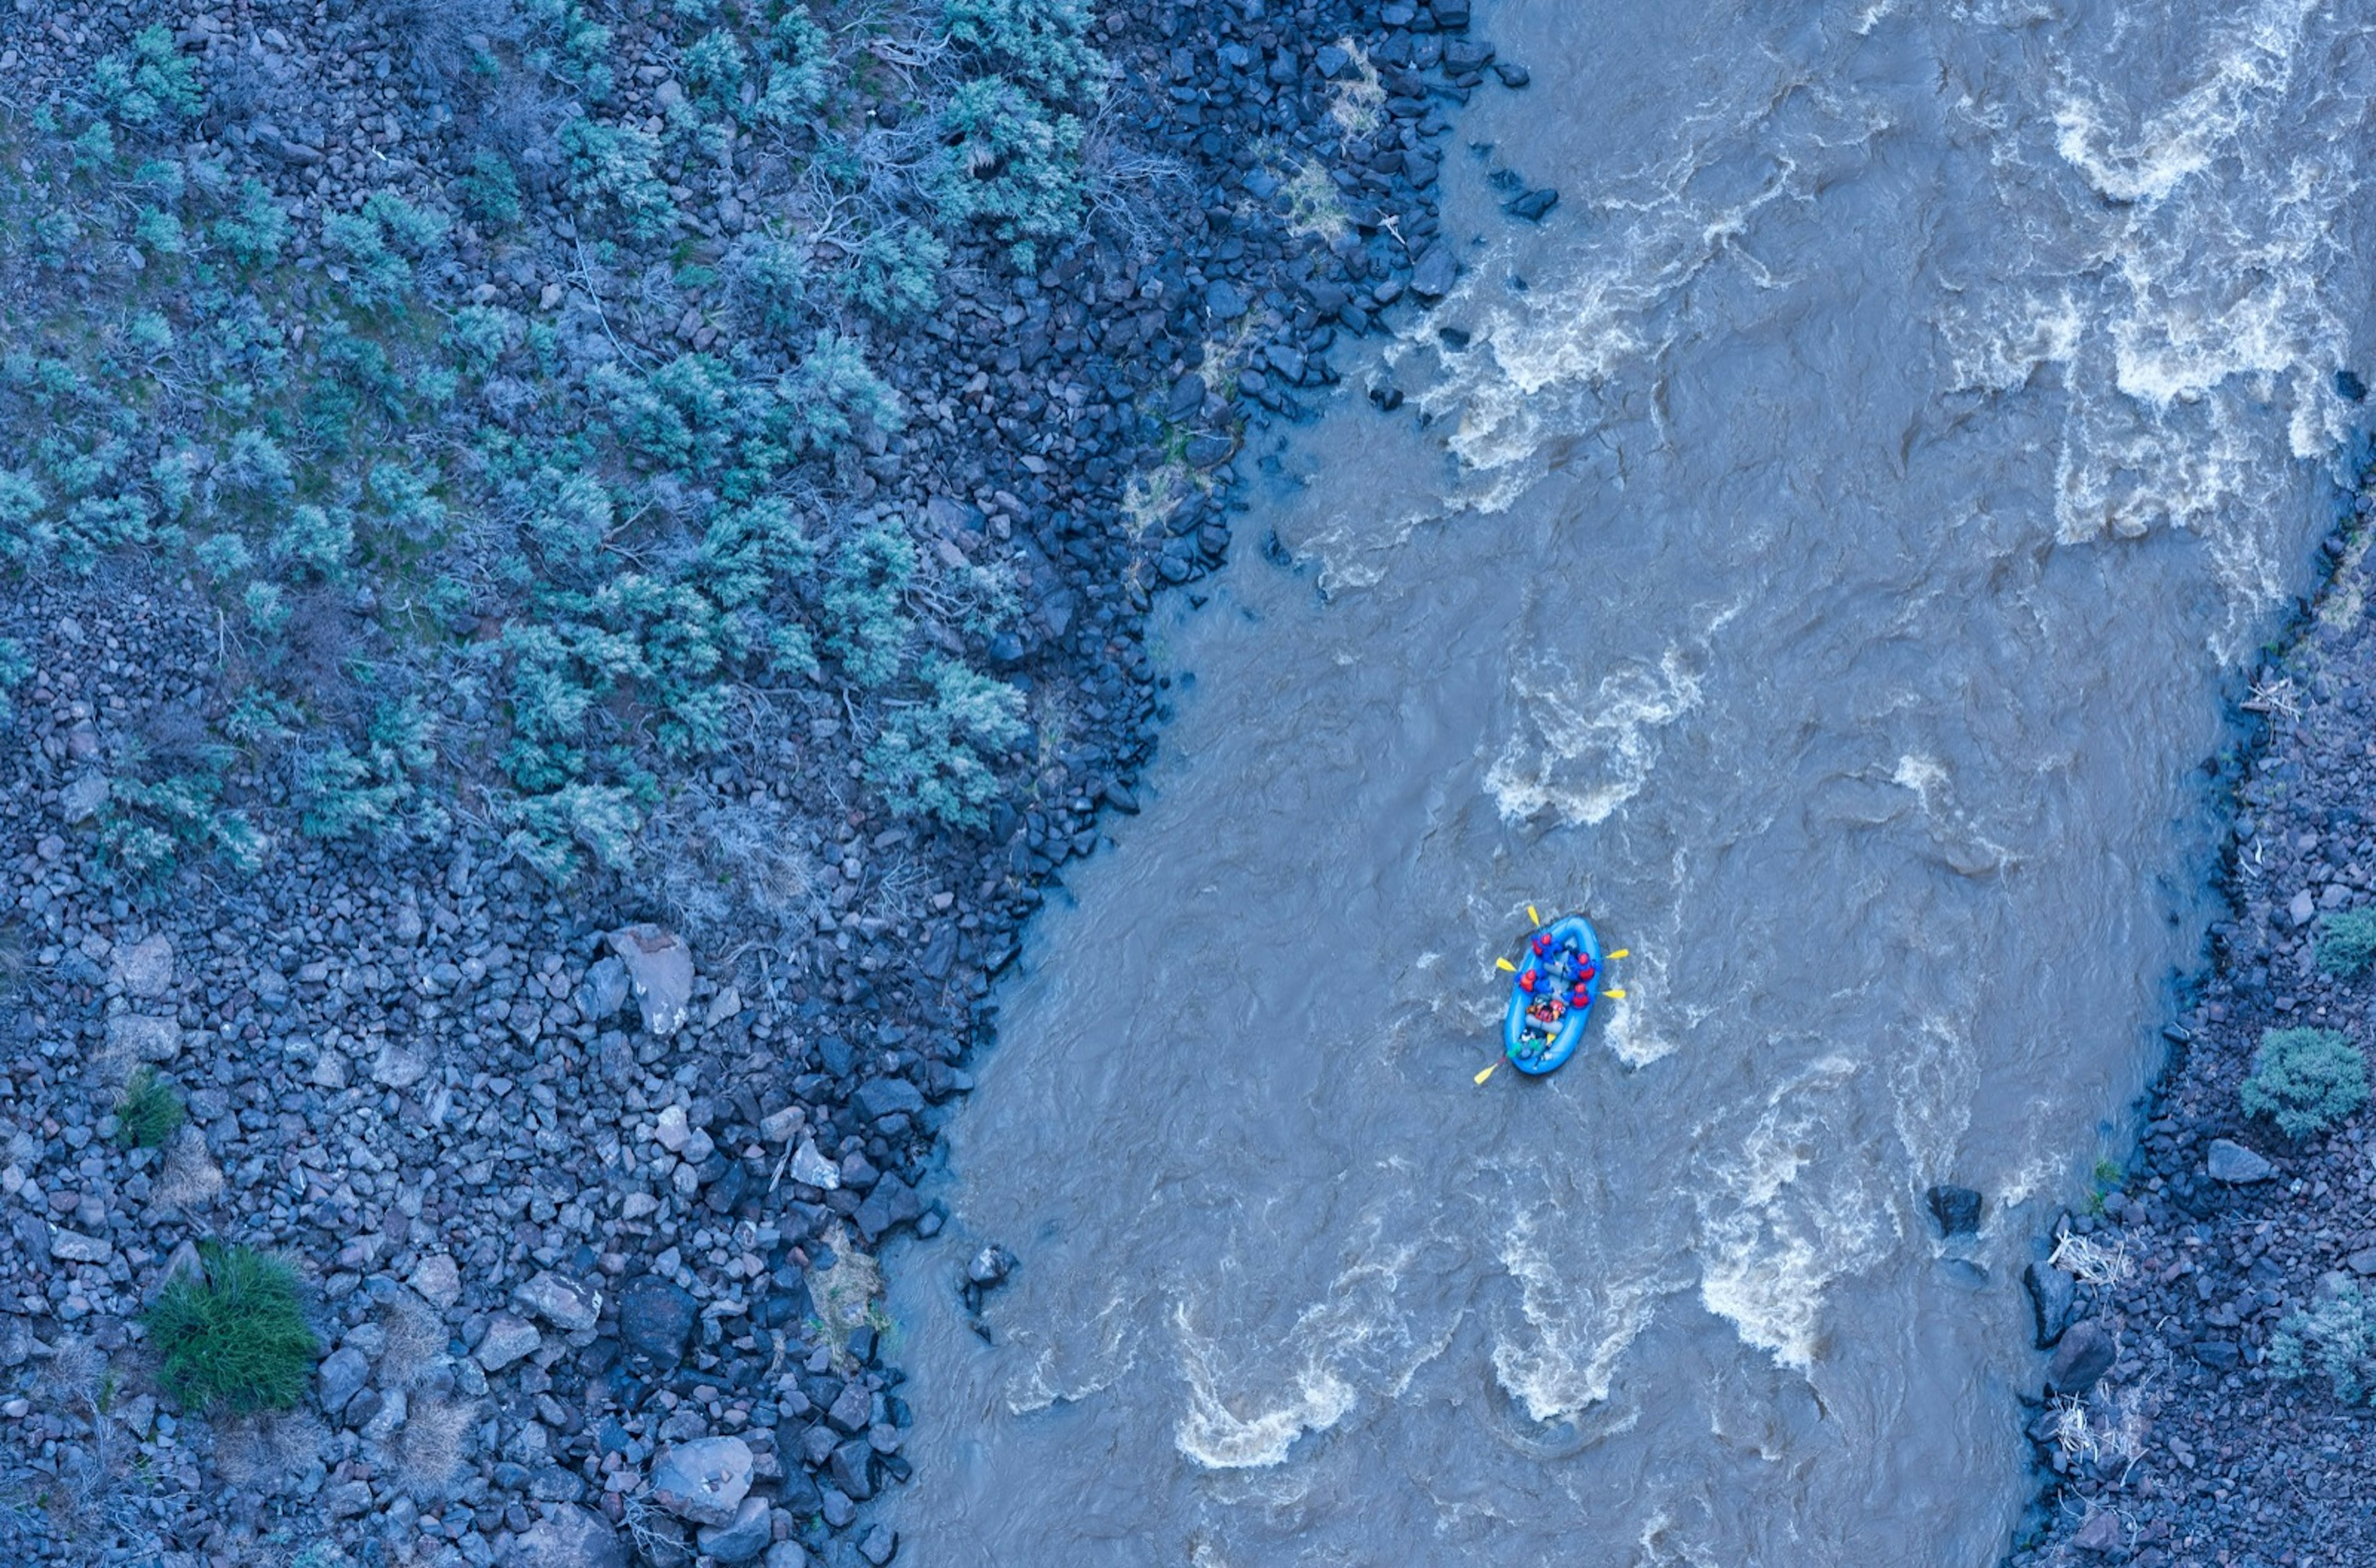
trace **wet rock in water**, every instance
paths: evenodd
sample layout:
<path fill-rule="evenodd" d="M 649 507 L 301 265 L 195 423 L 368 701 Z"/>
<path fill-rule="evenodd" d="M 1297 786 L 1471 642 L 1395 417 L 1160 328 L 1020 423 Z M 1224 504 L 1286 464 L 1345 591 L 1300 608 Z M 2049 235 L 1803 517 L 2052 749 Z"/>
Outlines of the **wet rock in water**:
<path fill-rule="evenodd" d="M 624 965 L 647 1031 L 658 1037 L 669 1037 L 683 1025 L 688 1015 L 694 973 L 691 951 L 679 937 L 647 921 L 609 932 L 608 943 Z"/>
<path fill-rule="evenodd" d="M 564 1503 L 551 1508 L 546 1517 L 532 1524 L 517 1537 L 503 1562 L 506 1568 L 628 1568 L 628 1550 L 607 1522 L 582 1507 Z"/>
<path fill-rule="evenodd" d="M 1518 89 L 1527 87 L 1531 79 L 1529 71 L 1522 65 L 1508 62 L 1496 62 L 1492 67 L 1505 88 Z"/>
<path fill-rule="evenodd" d="M 540 1332 L 524 1320 L 508 1313 L 495 1313 L 475 1354 L 481 1367 L 489 1372 L 497 1372 L 538 1349 L 542 1343 Z"/>
<path fill-rule="evenodd" d="M 2033 1307 L 2037 1348 L 2052 1349 L 2070 1325 L 2076 1306 L 2076 1281 L 2068 1272 L 2049 1265 L 2033 1262 L 2025 1268 L 2024 1282 Z"/>
<path fill-rule="evenodd" d="M 2334 374 L 2334 384 L 2337 396 L 2355 403 L 2361 402 L 2366 398 L 2369 389 L 2364 380 L 2356 373 L 2348 369 L 2339 369 Z"/>
<path fill-rule="evenodd" d="M 573 994 L 572 1004 L 585 1022 L 597 1024 L 609 1020 L 626 1003 L 631 988 L 626 966 L 614 956 L 604 956 L 589 966 L 583 980 Z"/>
<path fill-rule="evenodd" d="M 696 1525 L 725 1526 L 733 1522 L 750 1487 L 754 1464 L 752 1450 L 741 1438 L 728 1436 L 702 1438 L 671 1446 L 655 1458 L 649 1479 L 653 1502 L 668 1511 Z"/>
<path fill-rule="evenodd" d="M 1420 259 L 1411 273 L 1408 286 L 1413 292 L 1428 300 L 1440 299 L 1450 292 L 1456 279 L 1456 263 L 1450 248 L 1441 242 L 1431 247 Z"/>
<path fill-rule="evenodd" d="M 1559 202 L 1559 193 L 1555 188 L 1545 187 L 1527 191 L 1504 204 L 1503 210 L 1511 217 L 1528 222 L 1539 222 Z"/>
<path fill-rule="evenodd" d="M 2118 1353 L 2112 1334 L 2094 1318 L 2081 1321 L 2066 1330 L 2048 1367 L 2047 1379 L 2059 1394 L 2084 1395 L 2110 1369 Z"/>
<path fill-rule="evenodd" d="M 2250 1184 L 2266 1181 L 2276 1175 L 2276 1167 L 2262 1155 L 2229 1139 L 2214 1139 L 2208 1147 L 2205 1170 L 2212 1180 L 2229 1184 Z"/>
<path fill-rule="evenodd" d="M 1938 1267 L 1942 1277 L 1958 1288 L 1976 1292 L 1986 1289 L 1991 1279 L 1986 1266 L 1971 1259 L 1954 1257 L 1939 1259 Z"/>
<path fill-rule="evenodd" d="M 769 1508 L 764 1498 L 747 1495 L 740 1503 L 731 1523 L 706 1527 L 698 1531 L 697 1543 L 701 1551 L 721 1564 L 743 1563 L 760 1556 L 771 1545 L 772 1526 Z"/>
<path fill-rule="evenodd" d="M 593 1327 L 600 1313 L 601 1296 L 599 1289 L 547 1271 L 539 1273 L 514 1291 L 513 1305 L 545 1321 L 565 1333 L 580 1332 Z"/>
<path fill-rule="evenodd" d="M 874 1568 L 883 1568 L 894 1559 L 897 1550 L 898 1537 L 887 1525 L 876 1524 L 859 1541 L 859 1552 Z"/>
<path fill-rule="evenodd" d="M 1979 1229 L 1983 1201 L 1982 1194 L 1969 1188 L 1949 1185 L 1935 1185 L 1927 1191 L 1926 1199 L 1942 1237 L 1976 1233 Z"/>
<path fill-rule="evenodd" d="M 1006 1279 L 1016 1260 L 1002 1246 L 992 1243 L 981 1248 L 967 1265 L 966 1277 L 970 1283 L 986 1289 L 997 1286 Z"/>
<path fill-rule="evenodd" d="M 618 1316 L 620 1339 L 628 1353 L 671 1367 L 680 1361 L 698 1318 L 698 1301 L 687 1291 L 657 1275 L 644 1275 L 629 1282 L 620 1292 Z"/>

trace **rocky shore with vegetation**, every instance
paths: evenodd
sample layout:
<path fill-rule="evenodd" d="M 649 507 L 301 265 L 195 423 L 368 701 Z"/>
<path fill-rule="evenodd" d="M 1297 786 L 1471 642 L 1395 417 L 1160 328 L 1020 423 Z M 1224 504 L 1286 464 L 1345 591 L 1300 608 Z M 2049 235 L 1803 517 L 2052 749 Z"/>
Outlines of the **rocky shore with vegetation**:
<path fill-rule="evenodd" d="M 2224 871 L 2227 913 L 2213 925 L 2209 967 L 2183 995 L 2166 1068 L 2137 1112 L 2141 1141 L 2128 1158 L 2100 1160 L 2084 1210 L 2062 1216 L 2026 1273 L 2043 1376 L 2026 1410 L 2044 1487 L 2007 1560 L 2016 1568 L 2097 1563 L 2329 1568 L 2376 1562 L 2366 1488 L 2376 1459 L 2368 1410 L 2376 1394 L 2376 1143 L 2367 1120 L 2368 1048 L 2376 1028 L 2376 633 L 2369 608 L 2376 590 L 2376 469 L 2361 453 L 2359 491 L 2323 545 L 2333 574 L 2319 598 L 2239 694 L 2251 741 L 2234 760 L 2233 834 Z M 2345 397 L 2365 394 L 2348 374 L 2337 378 Z"/>
<path fill-rule="evenodd" d="M 992 1025 L 991 988 L 1046 885 L 1127 811 L 1166 709 L 1147 608 L 1226 557 L 1253 431 L 1329 397 L 1345 345 L 1448 292 L 1466 252 L 1440 232 L 1434 192 L 1458 105 L 1527 78 L 1467 35 L 1468 0 L 192 0 L 149 8 L 18 2 L 0 30 L 0 1540 L 27 1563 L 879 1566 L 901 1552 L 869 1501 L 907 1479 L 908 1408 L 873 1255 L 889 1234 L 941 1224 L 915 1185 Z M 1004 1257 L 986 1252 L 968 1288 L 995 1289 Z"/>

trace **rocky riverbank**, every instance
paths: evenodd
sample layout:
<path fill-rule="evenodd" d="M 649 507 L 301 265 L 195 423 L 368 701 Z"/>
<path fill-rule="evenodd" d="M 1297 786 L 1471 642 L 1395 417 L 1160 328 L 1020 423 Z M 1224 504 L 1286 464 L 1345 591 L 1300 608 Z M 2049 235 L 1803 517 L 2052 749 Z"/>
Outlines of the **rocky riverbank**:
<path fill-rule="evenodd" d="M 2368 612 L 2376 569 L 2368 557 L 2376 499 L 2365 477 L 2355 506 L 2325 542 L 2334 576 L 2287 646 L 2258 673 L 2242 706 L 2262 725 L 2237 789 L 2226 917 L 2213 926 L 2213 963 L 2169 1028 L 2170 1061 L 2140 1111 L 2143 1142 L 2123 1166 L 2100 1165 L 2087 1212 L 2064 1215 L 2026 1275 L 2044 1365 L 2042 1396 L 2026 1407 L 2045 1479 L 2041 1497 L 2008 1559 L 2011 1563 L 2260 1564 L 2263 1568 L 2333 1568 L 2376 1561 L 2367 1488 L 2376 1462 L 2367 1420 L 2376 1324 L 2361 1305 L 2376 1264 L 2376 1154 L 2364 1111 L 2364 1053 L 2376 1031 L 2376 988 L 2352 916 L 2375 905 L 2376 625 Z M 2278 1081 L 2279 1057 L 2296 1064 L 2292 1080 Z"/>
<path fill-rule="evenodd" d="M 740 65 L 694 26 L 752 8 L 407 0 L 366 8 L 229 0 L 164 11 L 20 6 L 0 19 L 0 91 L 14 160 L 7 414 L 51 443 L 0 457 L 7 744 L 0 765 L 0 1537 L 24 1560 L 53 1562 L 881 1565 L 901 1550 L 866 1504 L 908 1476 L 905 1403 L 873 1253 L 891 1231 L 939 1226 L 913 1186 L 992 1025 L 990 988 L 1046 885 L 1133 796 L 1165 709 L 1142 627 L 1152 590 L 1190 582 L 1226 556 L 1246 432 L 1329 396 L 1339 343 L 1443 295 L 1459 270 L 1433 203 L 1452 113 L 1475 89 L 1527 80 L 1467 37 L 1467 0 L 1045 6 L 1047 32 L 998 33 L 1011 7 L 852 8 L 838 34 L 778 19 Z M 799 160 L 845 108 L 874 128 L 847 145 L 932 177 L 935 143 L 897 141 L 937 64 L 973 52 L 1095 116 L 1044 128 L 1085 146 L 1085 196 L 1068 232 L 968 190 L 939 277 L 931 310 L 891 325 L 913 275 L 839 230 L 847 314 L 793 347 L 728 360 L 783 309 L 821 307 L 783 282 L 778 219 L 808 235 L 848 166 Z M 271 1250 L 299 1269 L 322 1358 L 294 1408 L 254 1418 L 183 1408 L 160 1390 L 140 1313 L 217 1239 Z M 933 105 L 958 169 L 998 179 L 1027 155 L 961 118 Z M 798 55 L 825 37 L 871 40 L 846 89 L 814 88 Z M 154 1141 L 134 1130 L 135 1089 L 160 1082 L 187 1121 Z M 780 88 L 814 114 L 769 118 Z"/>

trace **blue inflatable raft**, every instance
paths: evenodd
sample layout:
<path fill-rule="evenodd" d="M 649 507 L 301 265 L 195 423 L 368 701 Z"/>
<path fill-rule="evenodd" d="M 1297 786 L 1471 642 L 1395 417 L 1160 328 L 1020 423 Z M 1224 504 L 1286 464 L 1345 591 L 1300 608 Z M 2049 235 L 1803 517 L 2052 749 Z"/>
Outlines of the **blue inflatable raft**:
<path fill-rule="evenodd" d="M 1523 1074 L 1549 1074 L 1566 1063 L 1579 1045 L 1592 1009 L 1594 987 L 1605 966 L 1601 945 L 1591 923 L 1580 915 L 1567 915 L 1540 927 L 1528 940 L 1525 959 L 1514 977 L 1504 1021 L 1504 1054 Z"/>

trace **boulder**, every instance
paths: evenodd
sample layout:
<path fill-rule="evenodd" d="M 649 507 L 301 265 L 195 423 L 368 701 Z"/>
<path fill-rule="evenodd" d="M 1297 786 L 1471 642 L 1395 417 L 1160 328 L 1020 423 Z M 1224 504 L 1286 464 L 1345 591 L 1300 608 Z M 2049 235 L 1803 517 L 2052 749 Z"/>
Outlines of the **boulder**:
<path fill-rule="evenodd" d="M 616 956 L 604 956 L 591 965 L 572 997 L 572 1004 L 583 1021 L 598 1024 L 609 1020 L 625 1003 L 631 991 L 627 968 Z"/>
<path fill-rule="evenodd" d="M 2206 1173 L 2215 1181 L 2229 1184 L 2251 1184 L 2269 1180 L 2276 1174 L 2276 1166 L 2258 1153 L 2230 1139 L 2213 1139 L 2207 1152 Z"/>
<path fill-rule="evenodd" d="M 2106 1507 L 2090 1514 L 2070 1538 L 2070 1544 L 2074 1549 L 2094 1553 L 2109 1553 L 2122 1549 L 2126 1541 L 2126 1533 L 2120 1513 Z"/>
<path fill-rule="evenodd" d="M 1982 1194 L 1969 1188 L 1951 1185 L 1933 1185 L 1926 1193 L 1926 1200 L 1942 1237 L 1976 1233 L 1979 1229 L 1983 1202 Z"/>
<path fill-rule="evenodd" d="M 790 1167 L 790 1173 L 796 1182 L 826 1191 L 837 1190 L 840 1184 L 839 1168 L 818 1149 L 813 1139 L 804 1139 L 794 1155 Z"/>
<path fill-rule="evenodd" d="M 423 1259 L 408 1278 L 407 1284 L 425 1301 L 441 1311 L 454 1306 L 461 1297 L 461 1286 L 457 1266 L 450 1255 L 440 1253 Z"/>
<path fill-rule="evenodd" d="M 725 1526 L 733 1522 L 749 1491 L 754 1465 L 753 1452 L 741 1438 L 729 1436 L 702 1438 L 680 1443 L 662 1451 L 654 1460 L 649 1481 L 653 1502 L 668 1511 L 698 1526 Z"/>
<path fill-rule="evenodd" d="M 1456 261 L 1450 248 L 1439 241 L 1423 255 L 1413 268 L 1408 285 L 1412 292 L 1427 300 L 1440 299 L 1451 291 L 1456 279 Z"/>
<path fill-rule="evenodd" d="M 117 947 L 113 955 L 112 978 L 131 996 L 152 1000 L 166 995 L 172 986 L 174 964 L 174 950 L 171 938 L 160 932 L 133 944 Z"/>
<path fill-rule="evenodd" d="M 106 1049 L 109 1055 L 119 1060 L 157 1063 L 172 1062 L 183 1049 L 183 1030 L 176 1019 L 126 1013 L 109 1017 L 106 1024 Z"/>
<path fill-rule="evenodd" d="M 2037 1348 L 2052 1349 L 2069 1326 L 2076 1308 L 2076 1280 L 2063 1269 L 2034 1261 L 2026 1267 L 2023 1278 L 2033 1307 Z"/>
<path fill-rule="evenodd" d="M 898 1542 L 897 1535 L 886 1525 L 879 1523 L 870 1528 L 859 1540 L 859 1552 L 874 1568 L 884 1568 L 896 1557 Z"/>
<path fill-rule="evenodd" d="M 608 943 L 624 967 L 647 1028 L 655 1036 L 666 1038 L 683 1026 L 688 1016 L 694 971 L 691 951 L 679 936 L 647 921 L 609 932 Z"/>
<path fill-rule="evenodd" d="M 623 1348 L 630 1354 L 671 1367 L 680 1362 L 698 1318 L 698 1303 L 690 1294 L 669 1280 L 657 1275 L 643 1275 L 629 1282 L 620 1291 L 618 1312 L 619 1331 Z"/>
<path fill-rule="evenodd" d="M 577 1333 L 593 1327 L 600 1314 L 602 1299 L 598 1288 L 547 1271 L 537 1274 L 514 1291 L 513 1305 L 543 1320 L 564 1333 Z"/>
<path fill-rule="evenodd" d="M 370 1360 L 355 1348 L 349 1346 L 335 1350 L 324 1360 L 317 1370 L 319 1397 L 325 1412 L 335 1417 L 367 1383 L 371 1371 Z"/>
<path fill-rule="evenodd" d="M 474 1354 L 485 1372 L 495 1372 L 538 1349 L 541 1344 L 541 1333 L 526 1321 L 509 1313 L 497 1313 L 491 1321 L 486 1334 Z"/>
<path fill-rule="evenodd" d="M 60 791 L 59 802 L 61 817 L 68 826 L 76 826 L 92 820 L 106 804 L 111 795 L 111 782 L 104 774 L 86 774 L 72 781 Z"/>
<path fill-rule="evenodd" d="M 2097 1320 L 2087 1319 L 2072 1325 L 2063 1335 L 2048 1367 L 2047 1379 L 2058 1393 L 2083 1396 L 2109 1372 L 2116 1358 L 2117 1348 L 2112 1334 Z"/>
<path fill-rule="evenodd" d="M 754 1560 L 768 1549 L 772 1540 L 772 1523 L 768 1504 L 762 1497 L 745 1496 L 730 1524 L 704 1527 L 697 1534 L 699 1550 L 721 1564 L 736 1564 Z"/>
<path fill-rule="evenodd" d="M 390 1038 L 384 1041 L 375 1056 L 371 1071 L 374 1081 L 387 1088 L 400 1091 L 411 1087 L 427 1075 L 433 1063 L 433 1048 L 424 1041 Z"/>
<path fill-rule="evenodd" d="M 552 1507 L 546 1516 L 515 1538 L 507 1555 L 502 1560 L 506 1568 L 628 1568 L 628 1550 L 607 1522 L 585 1508 L 564 1503 Z"/>

